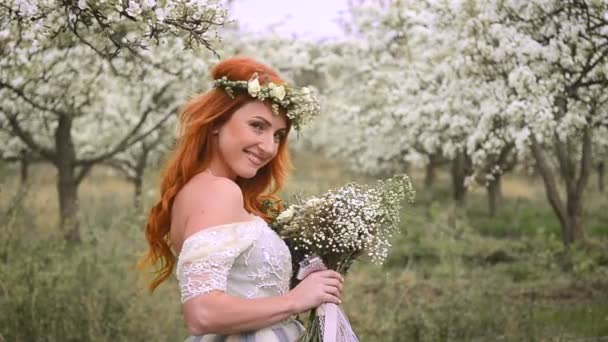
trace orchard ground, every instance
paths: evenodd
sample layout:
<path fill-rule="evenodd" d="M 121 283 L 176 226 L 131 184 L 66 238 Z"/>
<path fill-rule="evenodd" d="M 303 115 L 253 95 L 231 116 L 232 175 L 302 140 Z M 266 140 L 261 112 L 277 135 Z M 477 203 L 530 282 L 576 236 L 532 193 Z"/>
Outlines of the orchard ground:
<path fill-rule="evenodd" d="M 588 341 L 608 339 L 608 193 L 599 193 L 592 177 L 585 195 L 585 238 L 565 253 L 561 241 L 558 223 L 547 203 L 540 179 L 520 174 L 505 176 L 503 186 L 504 202 L 497 217 L 489 217 L 483 188 L 471 189 L 464 209 L 451 205 L 448 176 L 440 173 L 431 191 L 423 190 L 422 173 L 411 172 L 418 194 L 416 204 L 404 208 L 401 235 L 395 237 L 391 254 L 383 266 L 356 264 L 346 282 L 344 307 L 361 341 Z M 0 249 L 0 341 L 157 341 L 182 340 L 188 335 L 181 318 L 178 286 L 173 278 L 151 295 L 145 290 L 146 281 L 135 268 L 136 261 L 146 248 L 142 233 L 146 214 L 132 209 L 132 190 L 129 184 L 108 169 L 98 168 L 85 180 L 80 190 L 83 244 L 66 245 L 57 226 L 59 221 L 53 168 L 43 165 L 32 167 L 29 188 L 22 200 L 18 199 L 18 171 L 0 163 L 0 209 L 2 213 Z M 314 155 L 295 155 L 296 169 L 283 196 L 316 194 L 349 181 L 371 182 L 372 178 L 349 172 L 339 164 Z M 148 209 L 157 196 L 158 171 L 147 176 L 144 188 L 144 208 Z"/>

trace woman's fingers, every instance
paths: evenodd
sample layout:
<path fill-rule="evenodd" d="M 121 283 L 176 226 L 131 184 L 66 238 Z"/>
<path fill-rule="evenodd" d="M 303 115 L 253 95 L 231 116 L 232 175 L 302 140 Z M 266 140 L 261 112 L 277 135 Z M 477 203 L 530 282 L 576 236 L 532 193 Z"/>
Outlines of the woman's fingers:
<path fill-rule="evenodd" d="M 323 302 L 326 303 L 333 303 L 338 305 L 341 304 L 341 299 L 335 296 L 330 294 L 326 294 Z"/>
<path fill-rule="evenodd" d="M 329 270 L 327 271 L 322 271 L 326 273 L 320 274 L 318 275 L 322 277 L 321 281 L 326 287 L 326 291 L 330 293 L 340 299 L 343 288 L 343 277 L 338 273 L 334 271 Z"/>
<path fill-rule="evenodd" d="M 336 288 L 341 292 L 343 288 L 343 283 L 336 279 L 326 279 L 324 283 L 326 285 L 331 286 Z"/>
<path fill-rule="evenodd" d="M 339 273 L 335 271 L 331 270 L 325 270 L 323 271 L 318 271 L 320 276 L 324 278 L 336 279 L 340 281 L 341 282 L 345 281 L 344 280 L 343 276 Z"/>
<path fill-rule="evenodd" d="M 317 271 L 310 274 L 309 277 L 313 278 L 316 283 L 321 286 L 320 290 L 323 291 L 322 301 L 325 303 L 333 303 L 338 305 L 341 304 L 341 299 L 343 287 L 343 283 L 344 279 L 342 275 L 336 271 L 330 270 L 324 270 L 322 271 Z"/>
<path fill-rule="evenodd" d="M 332 286 L 328 286 L 325 288 L 325 292 L 330 294 L 338 298 L 341 298 L 341 291 L 336 287 Z"/>

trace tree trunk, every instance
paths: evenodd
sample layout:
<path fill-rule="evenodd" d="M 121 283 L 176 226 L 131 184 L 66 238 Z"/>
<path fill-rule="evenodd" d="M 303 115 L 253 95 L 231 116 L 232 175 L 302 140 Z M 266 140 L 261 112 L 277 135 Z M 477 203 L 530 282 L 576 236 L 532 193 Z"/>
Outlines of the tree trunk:
<path fill-rule="evenodd" d="M 435 181 L 436 177 L 436 169 L 437 165 L 431 161 L 429 161 L 425 167 L 425 175 L 424 182 L 425 190 L 429 191 L 430 192 Z"/>
<path fill-rule="evenodd" d="M 566 204 L 562 199 L 559 194 L 555 176 L 546 158 L 544 149 L 538 142 L 535 137 L 531 134 L 531 144 L 533 155 L 536 161 L 537 167 L 543 179 L 547 197 L 560 222 L 562 233 L 562 239 L 566 249 L 573 242 L 583 237 L 583 205 L 582 203 L 583 193 L 591 171 L 591 160 L 592 148 L 590 127 L 585 127 L 580 142 L 582 146 L 582 155 L 578 169 L 573 157 L 568 152 L 567 142 L 561 141 L 556 135 L 554 142 L 559 163 L 559 170 L 565 183 L 566 193 Z M 559 103 L 563 106 L 566 104 Z"/>
<path fill-rule="evenodd" d="M 466 190 L 465 182 L 466 172 L 466 155 L 462 152 L 457 152 L 456 156 L 452 162 L 451 169 L 451 173 L 453 193 L 453 197 L 455 201 L 457 206 L 463 206 L 465 202 Z"/>
<path fill-rule="evenodd" d="M 58 158 L 54 161 L 58 172 L 58 182 L 57 184 L 60 208 L 60 224 L 65 236 L 66 241 L 78 243 L 81 242 L 78 214 L 78 189 L 79 181 L 76 172 L 75 158 L 76 159 L 75 151 L 71 135 L 72 118 L 68 116 L 61 116 L 55 134 L 56 149 Z"/>
<path fill-rule="evenodd" d="M 604 181 L 605 167 L 605 163 L 604 161 L 600 161 L 597 166 L 598 184 L 598 188 L 600 192 L 600 193 L 604 193 L 605 185 Z"/>
<path fill-rule="evenodd" d="M 151 150 L 143 141 L 140 143 L 141 147 L 141 152 L 137 161 L 135 168 L 134 190 L 134 205 L 137 210 L 140 210 L 142 206 L 142 189 L 143 179 L 147 162 L 148 156 Z"/>
<path fill-rule="evenodd" d="M 30 163 L 27 157 L 22 156 L 22 158 L 20 158 L 20 186 L 24 186 L 27 182 L 29 177 L 29 165 Z"/>
<path fill-rule="evenodd" d="M 495 217 L 502 203 L 501 177 L 501 175 L 495 175 L 493 180 L 488 184 L 487 189 L 488 200 L 489 210 L 490 216 Z"/>
<path fill-rule="evenodd" d="M 545 194 L 560 223 L 562 234 L 562 239 L 565 246 L 568 247 L 571 241 L 568 232 L 569 232 L 567 214 L 563 202 L 559 194 L 556 179 L 555 181 L 555 176 L 546 159 L 544 150 L 533 135 L 531 135 L 531 143 L 532 153 L 536 162 L 536 168 L 541 176 L 545 187 Z"/>
<path fill-rule="evenodd" d="M 78 211 L 78 185 L 74 176 L 73 168 L 71 169 L 66 169 L 59 172 L 58 189 L 60 208 L 61 220 L 60 224 L 63 230 L 65 238 L 68 241 L 77 243 L 81 241 L 79 226 Z"/>
<path fill-rule="evenodd" d="M 567 196 L 567 204 L 568 220 L 567 224 L 568 240 L 572 242 L 579 240 L 583 237 L 583 211 L 582 198 L 575 193 L 571 193 L 569 192 Z"/>
<path fill-rule="evenodd" d="M 137 177 L 133 178 L 132 183 L 133 181 L 134 187 L 134 196 L 133 201 L 135 209 L 139 211 L 142 207 L 142 189 L 143 177 L 138 175 Z"/>

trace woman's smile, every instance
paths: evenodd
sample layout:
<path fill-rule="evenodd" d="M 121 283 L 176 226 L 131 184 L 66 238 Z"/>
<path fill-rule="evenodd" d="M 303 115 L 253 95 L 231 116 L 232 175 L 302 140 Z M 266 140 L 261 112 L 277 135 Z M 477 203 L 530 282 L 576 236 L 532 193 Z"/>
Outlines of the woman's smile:
<path fill-rule="evenodd" d="M 258 154 L 255 153 L 248 150 L 244 150 L 247 155 L 249 160 L 256 166 L 260 167 L 264 165 L 265 163 L 266 158 L 263 157 Z"/>

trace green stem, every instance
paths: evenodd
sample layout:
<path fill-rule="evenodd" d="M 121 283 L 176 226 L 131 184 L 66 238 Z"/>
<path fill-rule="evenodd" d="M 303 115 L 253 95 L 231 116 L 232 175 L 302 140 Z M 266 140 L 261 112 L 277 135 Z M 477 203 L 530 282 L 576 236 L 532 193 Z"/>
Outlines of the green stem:
<path fill-rule="evenodd" d="M 321 335 L 320 327 L 320 323 L 318 319 L 316 314 L 316 310 L 311 310 L 309 317 L 309 323 L 304 332 L 298 341 L 301 342 L 322 342 Z"/>

